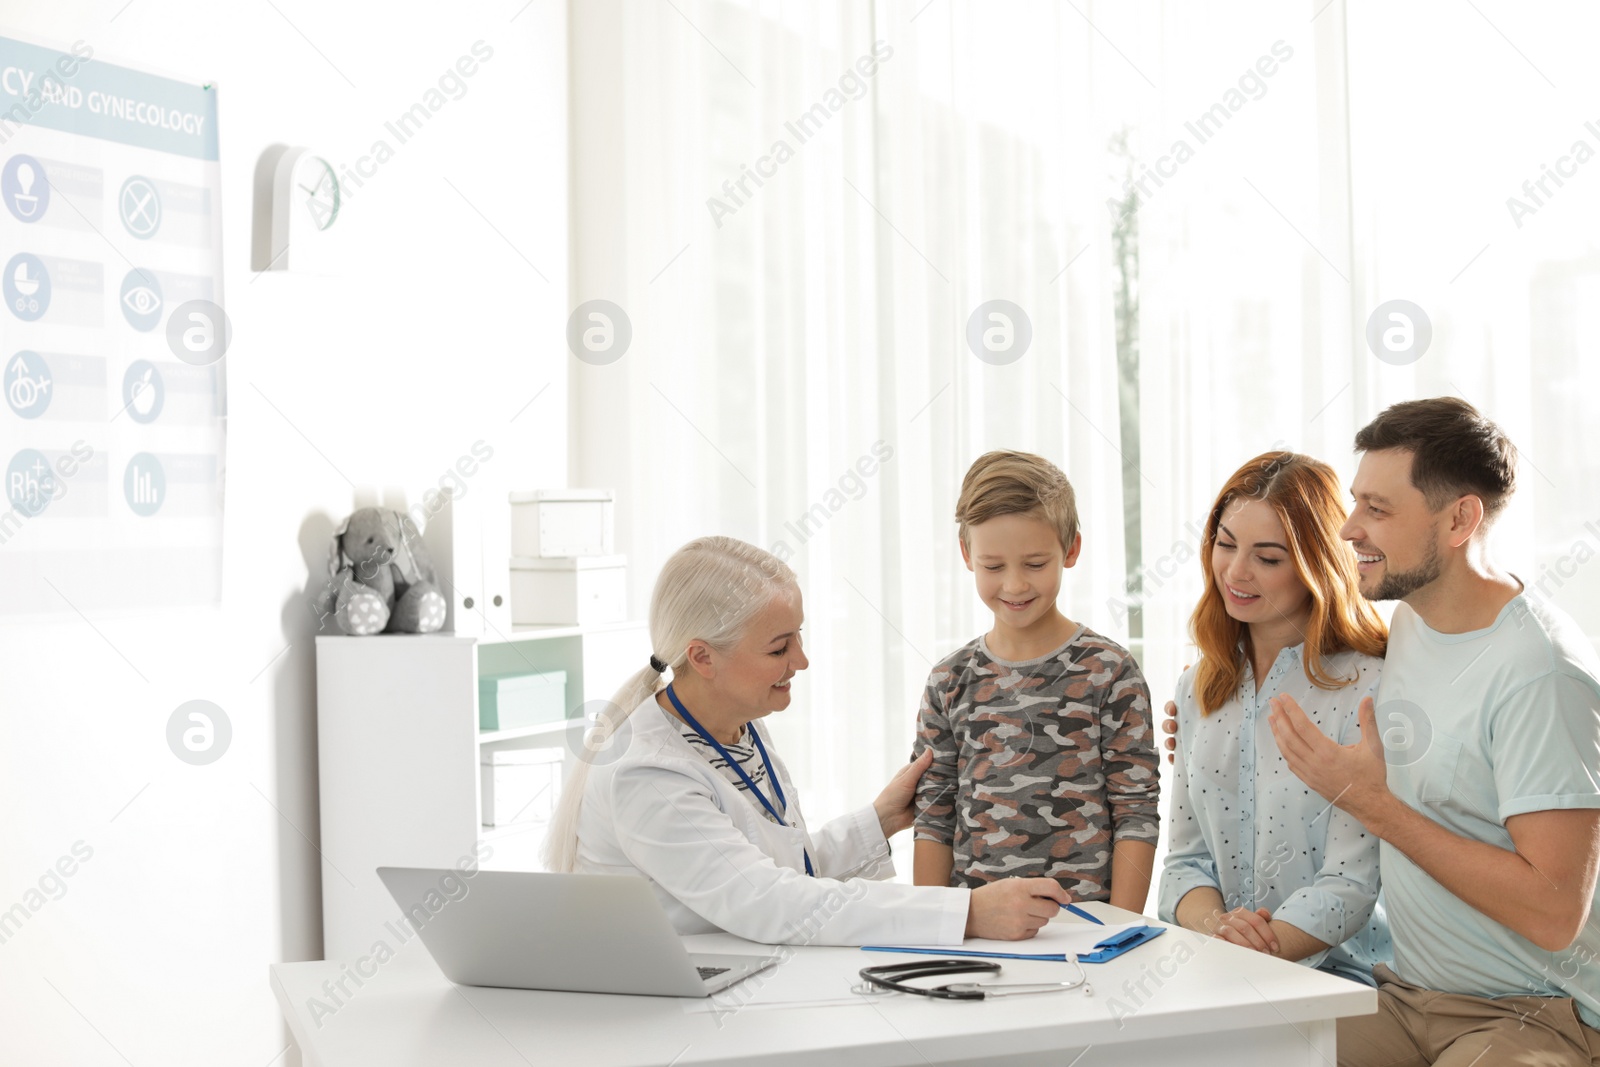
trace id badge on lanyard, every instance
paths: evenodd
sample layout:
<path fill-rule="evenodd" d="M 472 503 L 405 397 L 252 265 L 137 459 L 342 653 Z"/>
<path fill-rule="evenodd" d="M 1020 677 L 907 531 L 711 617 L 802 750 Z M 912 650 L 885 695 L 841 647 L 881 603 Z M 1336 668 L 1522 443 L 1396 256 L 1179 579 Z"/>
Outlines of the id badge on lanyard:
<path fill-rule="evenodd" d="M 665 692 L 678 714 L 695 732 L 713 748 L 736 773 L 749 791 L 780 826 L 788 827 L 781 811 L 775 807 L 723 745 L 710 735 L 687 710 L 669 683 Z M 778 777 L 773 768 L 758 731 L 751 725 L 750 733 L 776 795 L 778 803 L 786 812 L 787 804 Z M 815 877 L 815 873 L 808 852 L 801 846 L 806 875 Z"/>

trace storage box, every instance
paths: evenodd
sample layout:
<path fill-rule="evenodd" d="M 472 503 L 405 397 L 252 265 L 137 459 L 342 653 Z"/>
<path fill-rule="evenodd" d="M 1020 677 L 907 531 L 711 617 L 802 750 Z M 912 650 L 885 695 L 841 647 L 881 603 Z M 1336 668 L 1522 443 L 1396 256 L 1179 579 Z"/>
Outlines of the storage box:
<path fill-rule="evenodd" d="M 550 820 L 561 789 L 563 746 L 526 749 L 480 749 L 481 822 L 486 826 L 502 826 L 517 823 L 544 823 Z"/>
<path fill-rule="evenodd" d="M 622 555 L 552 558 L 512 557 L 510 579 L 512 622 L 518 625 L 571 625 L 586 626 L 626 621 L 626 557 Z"/>
<path fill-rule="evenodd" d="M 479 676 L 479 729 L 487 731 L 514 729 L 562 720 L 567 717 L 566 671 L 558 671 L 487 674 Z"/>
<path fill-rule="evenodd" d="M 556 558 L 574 556 L 604 556 L 614 552 L 614 491 L 607 489 L 566 489 L 517 492 L 510 493 L 512 518 L 511 555 L 518 557 Z"/>

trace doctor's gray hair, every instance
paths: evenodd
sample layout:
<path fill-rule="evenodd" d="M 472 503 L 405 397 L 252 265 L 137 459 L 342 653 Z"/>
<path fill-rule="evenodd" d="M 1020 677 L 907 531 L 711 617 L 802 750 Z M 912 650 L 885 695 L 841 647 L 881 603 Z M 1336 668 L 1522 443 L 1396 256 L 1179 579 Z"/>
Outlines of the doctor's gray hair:
<path fill-rule="evenodd" d="M 749 543 L 723 535 L 695 539 L 675 551 L 663 565 L 653 589 L 649 612 L 649 631 L 653 655 L 675 673 L 686 666 L 688 645 L 697 639 L 724 653 L 738 644 L 754 618 L 774 600 L 799 589 L 795 573 L 778 557 Z M 623 683 L 584 741 L 575 769 L 568 777 L 548 831 L 542 856 L 549 871 L 573 872 L 578 848 L 577 825 L 593 753 L 607 749 L 633 712 L 667 685 L 663 675 L 646 663 Z"/>

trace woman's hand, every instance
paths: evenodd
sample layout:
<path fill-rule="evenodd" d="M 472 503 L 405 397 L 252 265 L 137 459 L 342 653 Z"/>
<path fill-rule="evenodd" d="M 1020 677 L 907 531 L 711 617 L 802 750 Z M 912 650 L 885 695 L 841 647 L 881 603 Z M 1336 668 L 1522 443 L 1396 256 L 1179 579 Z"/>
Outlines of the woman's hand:
<path fill-rule="evenodd" d="M 914 801 L 916 790 L 922 775 L 932 763 L 933 752 L 930 748 L 924 750 L 920 756 L 900 769 L 873 803 L 885 839 L 900 831 L 911 827 L 915 819 Z"/>
<path fill-rule="evenodd" d="M 1061 905 L 1071 902 L 1071 897 L 1054 878 L 1035 877 L 1002 879 L 972 890 L 964 936 L 1000 940 L 1022 940 L 1031 938 L 1060 911 Z"/>
<path fill-rule="evenodd" d="M 1278 955 L 1280 951 L 1278 939 L 1270 924 L 1271 912 L 1265 908 L 1252 909 L 1241 907 L 1221 914 L 1213 922 L 1213 936 L 1270 955 Z"/>

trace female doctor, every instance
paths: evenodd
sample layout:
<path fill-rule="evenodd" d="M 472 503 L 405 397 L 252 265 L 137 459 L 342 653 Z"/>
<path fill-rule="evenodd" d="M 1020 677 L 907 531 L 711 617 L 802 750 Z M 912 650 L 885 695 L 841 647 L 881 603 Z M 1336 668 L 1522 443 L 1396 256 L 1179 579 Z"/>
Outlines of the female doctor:
<path fill-rule="evenodd" d="M 798 790 L 759 719 L 788 707 L 793 676 L 808 665 L 801 643 L 802 601 L 794 573 L 775 555 L 733 538 L 712 536 L 692 541 L 670 556 L 657 579 L 650 605 L 651 663 L 626 682 L 586 743 L 586 755 L 565 786 L 546 845 L 546 864 L 553 871 L 641 875 L 648 879 L 681 935 L 722 930 L 759 943 L 959 945 L 965 936 L 1014 940 L 1031 938 L 1070 898 L 1054 879 L 1015 877 L 975 889 L 919 886 L 882 881 L 894 874 L 886 838 L 912 824 L 914 791 L 930 754 L 900 770 L 872 804 L 811 831 L 802 815 Z"/>

